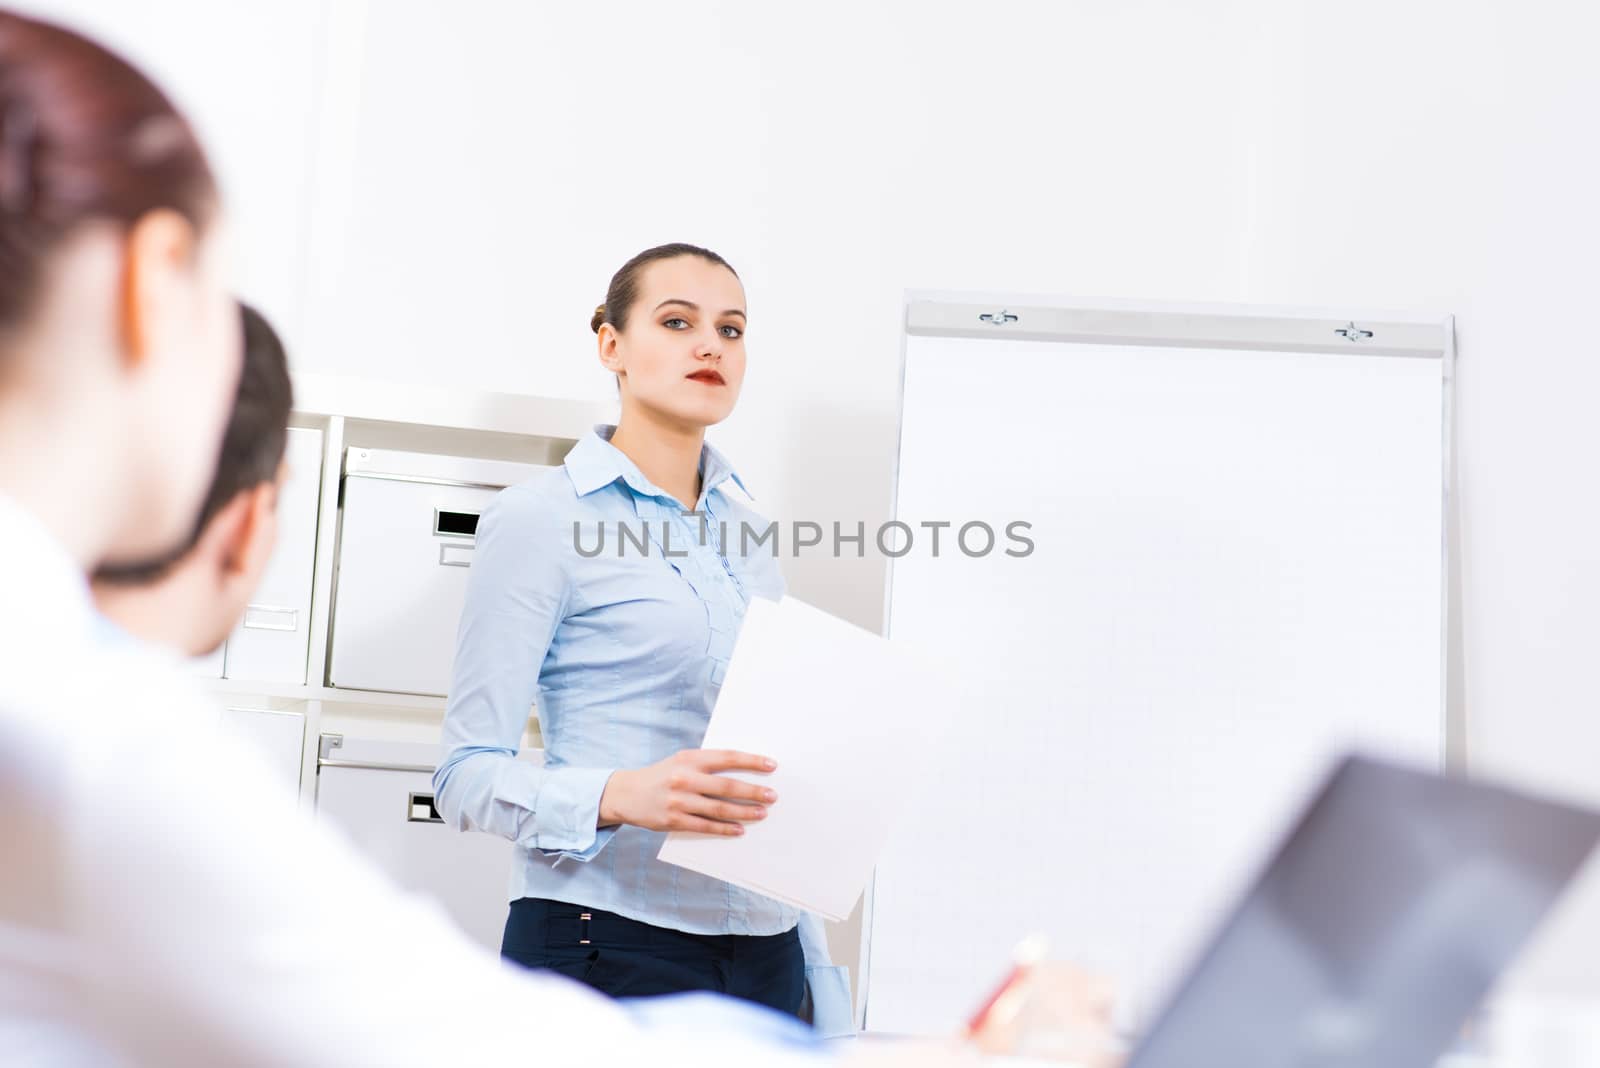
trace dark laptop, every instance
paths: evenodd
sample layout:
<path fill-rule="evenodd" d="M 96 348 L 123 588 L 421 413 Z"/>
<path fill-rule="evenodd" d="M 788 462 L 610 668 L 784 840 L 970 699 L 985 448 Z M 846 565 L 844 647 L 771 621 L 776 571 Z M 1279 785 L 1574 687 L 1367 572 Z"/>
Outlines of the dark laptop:
<path fill-rule="evenodd" d="M 1258 881 L 1178 987 L 1128 1061 L 1127 1068 L 1427 1068 L 1437 1061 L 1600 838 L 1600 814 L 1491 786 L 1444 778 L 1364 758 L 1342 761 Z"/>

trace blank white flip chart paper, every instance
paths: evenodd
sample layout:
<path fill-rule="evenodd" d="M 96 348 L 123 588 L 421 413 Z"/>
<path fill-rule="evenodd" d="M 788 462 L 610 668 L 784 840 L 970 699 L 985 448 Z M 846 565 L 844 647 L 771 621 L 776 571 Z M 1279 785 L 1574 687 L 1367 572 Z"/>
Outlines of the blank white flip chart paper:
<path fill-rule="evenodd" d="M 779 794 L 766 819 L 749 825 L 741 838 L 676 832 L 669 834 L 658 858 L 839 921 L 846 919 L 862 893 L 892 824 L 917 806 L 929 787 L 924 753 L 939 743 L 949 724 L 947 689 L 939 684 L 940 673 L 918 655 L 791 597 L 776 603 L 756 597 L 749 606 L 702 746 L 709 749 L 733 749 L 771 757 L 779 765 L 771 775 L 726 773 L 771 787 Z"/>
<path fill-rule="evenodd" d="M 1351 323 L 1310 317 L 1143 313 L 976 306 L 949 304 L 920 332 L 913 304 L 908 315 L 895 513 L 925 544 L 891 565 L 887 635 L 947 662 L 964 697 L 959 743 L 931 773 L 947 784 L 886 845 L 868 901 L 863 1020 L 868 1031 L 925 1034 L 949 1029 L 1007 969 L 1012 946 L 1034 931 L 1048 936 L 1052 954 L 1120 979 L 1135 1027 L 1160 1009 L 1166 991 L 1265 859 L 1295 811 L 1337 756 L 1353 747 L 1437 770 L 1444 756 L 1445 487 L 1450 336 L 1448 322 Z M 927 551 L 924 522 L 987 523 L 1007 547 L 1006 525 L 1026 521 L 1027 556 Z M 1055 327 L 1082 340 L 1051 340 Z"/>

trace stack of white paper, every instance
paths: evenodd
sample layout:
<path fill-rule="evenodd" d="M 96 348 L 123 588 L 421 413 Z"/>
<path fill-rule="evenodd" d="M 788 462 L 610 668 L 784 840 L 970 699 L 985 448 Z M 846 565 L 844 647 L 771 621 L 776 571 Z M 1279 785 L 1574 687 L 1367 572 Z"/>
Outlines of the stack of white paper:
<path fill-rule="evenodd" d="M 790 597 L 779 603 L 754 598 L 749 607 L 703 745 L 769 756 L 779 765 L 771 775 L 732 773 L 737 777 L 772 787 L 780 797 L 764 821 L 748 825 L 745 836 L 732 837 L 676 832 L 668 836 L 659 858 L 839 921 L 846 919 L 864 888 L 893 823 L 929 788 L 927 753 L 944 738 L 953 720 L 951 690 L 924 657 Z"/>

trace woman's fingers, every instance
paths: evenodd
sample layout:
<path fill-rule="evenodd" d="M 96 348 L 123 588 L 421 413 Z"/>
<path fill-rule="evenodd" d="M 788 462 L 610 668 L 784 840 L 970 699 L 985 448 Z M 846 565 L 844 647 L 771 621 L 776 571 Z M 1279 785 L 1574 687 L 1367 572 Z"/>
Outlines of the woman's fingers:
<path fill-rule="evenodd" d="M 716 798 L 701 795 L 689 801 L 684 805 L 683 812 L 712 819 L 733 822 L 754 822 L 765 818 L 767 814 L 766 807 L 759 805 L 752 805 L 720 800 Z"/>
<path fill-rule="evenodd" d="M 767 807 L 778 799 L 771 788 L 712 773 L 716 771 L 751 771 L 764 773 L 776 767 L 775 762 L 761 755 L 728 750 L 687 750 L 660 764 L 667 792 L 661 800 L 670 814 L 666 821 L 666 829 L 725 835 L 743 834 L 744 824 L 763 820 L 767 815 Z"/>
<path fill-rule="evenodd" d="M 687 781 L 688 788 L 696 793 L 710 797 L 765 804 L 771 804 L 777 800 L 777 794 L 771 788 L 717 775 L 701 774 Z"/>
<path fill-rule="evenodd" d="M 674 830 L 723 836 L 737 836 L 744 833 L 744 827 L 738 823 L 724 822 L 687 815 L 680 815 L 673 823 L 670 829 Z"/>
<path fill-rule="evenodd" d="M 701 750 L 696 752 L 696 763 L 700 771 L 713 773 L 732 770 L 740 770 L 766 773 L 776 769 L 776 762 L 764 756 L 729 750 Z"/>

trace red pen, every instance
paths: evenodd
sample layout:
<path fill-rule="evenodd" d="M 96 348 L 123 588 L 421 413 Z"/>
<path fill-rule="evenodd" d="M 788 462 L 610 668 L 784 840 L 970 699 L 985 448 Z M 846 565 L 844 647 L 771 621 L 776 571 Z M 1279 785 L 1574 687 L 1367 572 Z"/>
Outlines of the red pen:
<path fill-rule="evenodd" d="M 1034 934 L 1023 939 L 1014 949 L 1012 967 L 1000 984 L 982 1004 L 965 1026 L 965 1036 L 971 1038 L 990 1020 L 1005 999 L 1046 955 L 1047 941 L 1042 935 Z"/>

